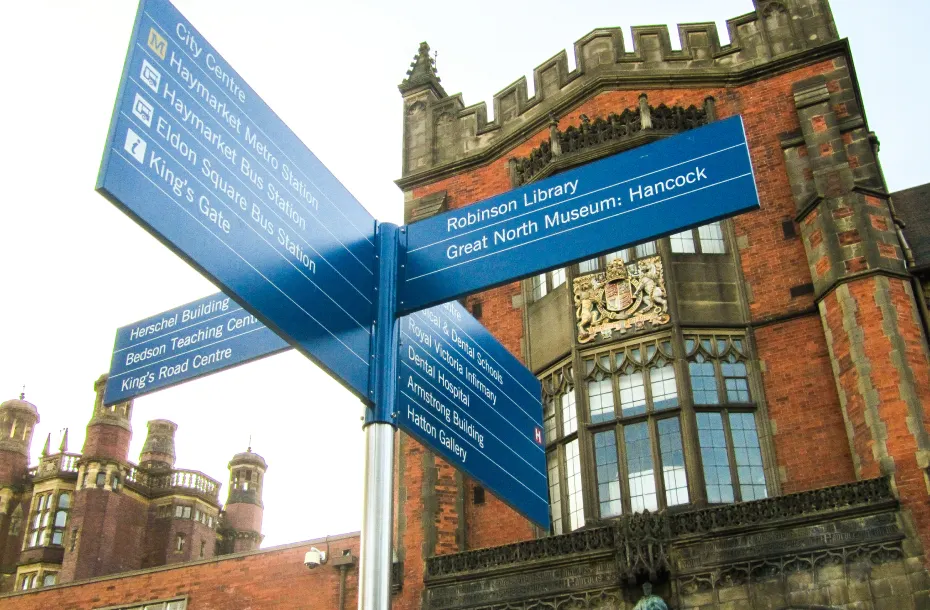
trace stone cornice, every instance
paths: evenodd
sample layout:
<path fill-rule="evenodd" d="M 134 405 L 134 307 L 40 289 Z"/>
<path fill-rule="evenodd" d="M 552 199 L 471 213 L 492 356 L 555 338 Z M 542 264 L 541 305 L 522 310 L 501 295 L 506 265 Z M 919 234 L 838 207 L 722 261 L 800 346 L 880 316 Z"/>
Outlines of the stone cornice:
<path fill-rule="evenodd" d="M 519 570 L 529 561 L 536 565 L 576 561 L 580 557 L 619 556 L 628 578 L 657 569 L 668 569 L 668 552 L 671 545 L 721 535 L 733 535 L 760 529 L 784 528 L 821 521 L 826 518 L 849 518 L 896 509 L 898 505 L 887 477 L 863 481 L 758 500 L 672 514 L 667 511 L 656 513 L 645 512 L 626 516 L 567 534 L 491 548 L 429 558 L 427 562 L 426 581 L 431 584 L 454 582 L 492 572 L 496 574 L 510 569 Z M 655 559 L 655 566 L 639 565 L 637 558 L 645 556 L 635 548 L 644 544 L 652 550 L 646 554 Z"/>

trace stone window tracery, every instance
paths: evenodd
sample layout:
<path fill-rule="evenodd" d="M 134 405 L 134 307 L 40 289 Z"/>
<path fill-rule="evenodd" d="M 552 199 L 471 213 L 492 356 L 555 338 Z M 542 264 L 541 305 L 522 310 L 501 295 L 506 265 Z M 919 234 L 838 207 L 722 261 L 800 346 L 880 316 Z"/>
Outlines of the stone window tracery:
<path fill-rule="evenodd" d="M 692 394 L 697 411 L 696 418 L 701 459 L 708 503 L 723 503 L 764 498 L 768 495 L 757 428 L 750 389 L 747 345 L 743 336 L 718 333 L 685 336 L 685 347 L 689 364 Z"/>
<path fill-rule="evenodd" d="M 689 332 L 678 338 L 669 331 L 583 352 L 577 361 L 583 374 L 573 371 L 570 361 L 557 365 L 542 376 L 544 392 L 543 420 L 546 442 L 553 533 L 564 533 L 583 526 L 586 518 L 609 518 L 636 512 L 662 510 L 695 502 L 714 504 L 765 498 L 768 494 L 751 387 L 748 344 L 744 335 L 730 331 Z M 585 509 L 583 485 L 592 485 L 587 500 L 595 504 Z"/>
<path fill-rule="evenodd" d="M 674 364 L 675 352 L 670 336 L 662 336 L 621 345 L 583 358 L 587 384 L 587 405 L 593 441 L 600 514 L 602 518 L 616 516 L 624 512 L 652 511 L 689 502 L 681 436 L 679 395 Z"/>

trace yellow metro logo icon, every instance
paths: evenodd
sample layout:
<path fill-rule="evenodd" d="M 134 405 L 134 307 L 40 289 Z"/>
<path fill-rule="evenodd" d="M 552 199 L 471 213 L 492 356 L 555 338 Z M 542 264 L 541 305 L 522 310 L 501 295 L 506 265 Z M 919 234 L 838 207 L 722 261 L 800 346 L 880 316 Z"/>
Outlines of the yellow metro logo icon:
<path fill-rule="evenodd" d="M 167 47 L 167 41 L 152 27 L 149 34 L 147 43 L 150 49 L 163 60 L 165 59 Z"/>

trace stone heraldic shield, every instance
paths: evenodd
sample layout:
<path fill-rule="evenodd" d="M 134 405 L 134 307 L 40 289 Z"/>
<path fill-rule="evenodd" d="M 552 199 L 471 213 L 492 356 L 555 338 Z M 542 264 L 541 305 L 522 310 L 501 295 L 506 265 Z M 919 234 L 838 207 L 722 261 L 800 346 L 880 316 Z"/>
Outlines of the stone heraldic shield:
<path fill-rule="evenodd" d="M 622 335 L 631 332 L 639 332 L 666 324 L 670 321 L 667 302 L 664 276 L 661 258 L 655 255 L 628 264 L 617 258 L 610 262 L 604 271 L 574 278 L 573 291 L 578 343 L 593 342 L 599 334 L 602 339 L 609 339 L 615 331 Z"/>
<path fill-rule="evenodd" d="M 626 310 L 631 304 L 633 300 L 632 288 L 626 267 L 620 260 L 612 262 L 609 266 L 606 274 L 605 297 L 606 305 L 609 310 L 617 312 Z"/>

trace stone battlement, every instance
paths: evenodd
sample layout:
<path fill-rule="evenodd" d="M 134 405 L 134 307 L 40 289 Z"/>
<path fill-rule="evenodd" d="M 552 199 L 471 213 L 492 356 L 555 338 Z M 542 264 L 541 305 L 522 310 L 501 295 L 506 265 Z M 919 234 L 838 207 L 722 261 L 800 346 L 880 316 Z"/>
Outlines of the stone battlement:
<path fill-rule="evenodd" d="M 753 0 L 755 11 L 726 21 L 731 43 L 722 46 L 715 23 L 680 24 L 677 29 L 682 49 L 673 51 L 667 26 L 632 26 L 633 49 L 626 50 L 621 28 L 595 29 L 574 44 L 576 69 L 569 71 L 566 51 L 560 52 L 533 70 L 535 94 L 529 97 L 525 76 L 515 81 L 493 96 L 494 121 L 489 121 L 485 102 L 466 106 L 461 93 L 448 95 L 440 84 L 427 44 L 423 42 L 400 89 L 405 101 L 403 176 L 397 183 L 406 190 L 428 178 L 436 179 L 439 166 L 454 171 L 489 158 L 502 148 L 545 126 L 550 114 L 557 117 L 596 89 L 642 89 L 659 85 L 666 87 L 729 85 L 761 76 L 765 72 L 791 63 L 791 57 L 838 40 L 838 35 L 826 0 Z"/>

